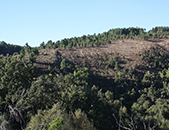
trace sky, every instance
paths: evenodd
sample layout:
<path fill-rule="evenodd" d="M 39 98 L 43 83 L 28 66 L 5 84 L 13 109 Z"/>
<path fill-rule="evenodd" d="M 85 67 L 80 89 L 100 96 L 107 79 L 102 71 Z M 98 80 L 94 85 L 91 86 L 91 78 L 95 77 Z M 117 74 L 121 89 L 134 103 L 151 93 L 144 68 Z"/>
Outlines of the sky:
<path fill-rule="evenodd" d="M 4 41 L 11 44 L 24 46 L 26 42 L 33 47 L 39 46 L 41 42 L 46 42 L 50 40 L 54 41 L 54 42 L 65 38 L 78 37 L 85 35 L 91 35 L 95 33 L 102 33 L 111 29 L 119 28 L 138 27 L 145 28 L 147 31 L 157 26 L 169 26 L 169 10 L 168 6 L 169 4 L 169 0 L 106 0 L 0 0 L 0 41 Z"/>

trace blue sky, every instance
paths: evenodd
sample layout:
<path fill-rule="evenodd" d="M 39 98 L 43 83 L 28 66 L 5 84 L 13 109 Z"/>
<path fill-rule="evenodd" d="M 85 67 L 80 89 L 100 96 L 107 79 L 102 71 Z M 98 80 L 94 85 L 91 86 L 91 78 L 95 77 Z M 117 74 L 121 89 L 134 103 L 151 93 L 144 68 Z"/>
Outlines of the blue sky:
<path fill-rule="evenodd" d="M 32 47 L 41 45 L 39 44 L 44 41 L 45 43 L 49 40 L 55 41 L 60 40 L 64 38 L 68 38 L 97 33 L 102 33 L 110 29 L 114 28 L 135 27 L 139 27 L 146 28 L 147 31 L 156 26 L 169 26 L 169 7 L 168 9 L 169 1 L 167 0 L 117 0 L 0 0 L 0 41 L 4 41 L 8 43 L 13 44 L 24 46 L 26 42 Z"/>

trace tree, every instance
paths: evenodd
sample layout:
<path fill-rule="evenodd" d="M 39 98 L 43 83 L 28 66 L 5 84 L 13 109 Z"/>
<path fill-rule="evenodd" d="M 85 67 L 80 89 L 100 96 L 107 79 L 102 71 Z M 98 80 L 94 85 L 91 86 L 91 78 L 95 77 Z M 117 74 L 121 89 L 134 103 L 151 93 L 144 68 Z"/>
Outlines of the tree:
<path fill-rule="evenodd" d="M 62 59 L 60 66 L 60 68 L 61 70 L 66 69 L 66 60 L 64 59 Z"/>
<path fill-rule="evenodd" d="M 2 59 L 0 59 L 0 84 L 0 101 L 1 99 L 0 106 L 0 112 L 6 117 L 5 119 L 9 124 L 11 127 L 11 129 L 21 129 L 22 126 L 23 128 L 24 119 L 23 115 L 22 110 L 24 110 L 21 102 L 22 99 L 26 93 L 26 91 L 31 85 L 31 83 L 36 75 L 36 69 L 29 61 L 21 60 L 23 61 L 18 61 L 16 57 L 7 55 L 6 57 L 2 57 Z M 22 124 L 22 125 L 20 124 L 21 122 Z"/>
<path fill-rule="evenodd" d="M 36 112 L 37 114 L 37 110 L 40 109 L 42 110 L 47 109 L 52 107 L 52 105 L 56 103 L 58 96 L 58 92 L 59 92 L 57 84 L 53 81 L 57 80 L 52 78 L 54 77 L 48 76 L 40 76 L 36 81 L 32 82 L 32 83 L 30 87 L 27 91 L 27 95 L 25 95 L 25 101 L 23 101 L 23 103 L 27 111 L 28 111 L 27 116 L 30 116 L 35 114 Z"/>
<path fill-rule="evenodd" d="M 30 54 L 28 58 L 30 62 L 34 63 L 36 60 L 36 56 L 33 52 L 31 53 Z"/>
<path fill-rule="evenodd" d="M 32 116 L 32 117 L 28 125 L 27 124 L 27 129 L 30 130 L 39 129 L 43 129 L 56 130 L 54 129 L 61 130 L 96 130 L 93 125 L 89 120 L 84 112 L 83 112 L 79 109 L 78 109 L 74 112 L 66 113 L 65 109 L 58 103 L 54 105 L 53 106 L 51 109 L 42 111 L 43 110 L 39 110 L 37 114 L 34 116 Z"/>
<path fill-rule="evenodd" d="M 45 43 L 43 42 L 41 43 L 39 48 L 41 49 L 45 49 Z"/>
<path fill-rule="evenodd" d="M 26 53 L 30 53 L 31 52 L 31 48 L 28 44 L 27 42 L 25 45 L 25 51 Z"/>

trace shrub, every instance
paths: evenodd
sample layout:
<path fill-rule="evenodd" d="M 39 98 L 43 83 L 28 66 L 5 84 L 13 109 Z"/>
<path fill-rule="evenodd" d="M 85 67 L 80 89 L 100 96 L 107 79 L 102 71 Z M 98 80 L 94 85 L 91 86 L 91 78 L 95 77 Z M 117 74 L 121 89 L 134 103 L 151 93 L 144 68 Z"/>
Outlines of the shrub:
<path fill-rule="evenodd" d="M 77 110 L 73 113 L 67 114 L 63 108 L 61 108 L 60 104 L 55 104 L 52 109 L 42 111 L 40 110 L 37 112 L 39 113 L 34 116 L 33 115 L 30 121 L 27 126 L 27 129 L 30 130 L 39 130 L 37 129 L 44 130 L 50 129 L 48 130 L 55 130 L 57 127 L 57 130 L 95 130 L 92 123 L 89 121 L 85 113 L 83 112 L 79 109 Z"/>
<path fill-rule="evenodd" d="M 61 130 L 61 127 L 63 123 L 63 119 L 56 118 L 50 125 L 49 130 L 53 130 L 58 129 L 56 130 Z"/>

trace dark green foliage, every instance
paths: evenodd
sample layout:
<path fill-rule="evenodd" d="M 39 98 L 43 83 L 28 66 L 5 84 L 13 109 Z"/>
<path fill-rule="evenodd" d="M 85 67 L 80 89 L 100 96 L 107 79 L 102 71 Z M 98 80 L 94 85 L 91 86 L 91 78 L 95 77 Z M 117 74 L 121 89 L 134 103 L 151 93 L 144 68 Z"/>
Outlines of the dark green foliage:
<path fill-rule="evenodd" d="M 169 60 L 169 54 L 168 56 L 167 52 L 163 51 L 160 51 L 160 48 L 153 48 L 149 50 L 145 52 L 146 53 L 142 55 L 142 59 L 146 61 L 149 65 L 151 68 L 152 69 L 163 70 L 161 69 L 168 68 L 169 66 L 168 64 Z"/>
<path fill-rule="evenodd" d="M 93 125 L 88 119 L 85 113 L 83 112 L 79 109 L 74 112 L 72 112 L 69 114 L 67 114 L 63 108 L 58 104 L 55 104 L 52 108 L 52 109 L 42 111 L 40 110 L 37 112 L 39 113 L 34 116 L 32 116 L 32 117 L 28 125 L 27 124 L 27 129 L 30 130 L 38 129 L 45 130 L 49 129 L 50 130 L 55 130 L 57 127 L 57 130 L 96 130 L 93 126 Z"/>
<path fill-rule="evenodd" d="M 131 27 L 133 28 L 123 28 L 111 29 L 108 31 L 101 34 L 99 33 L 97 36 L 96 34 L 92 35 L 84 35 L 80 37 L 69 38 L 65 38 L 60 41 L 54 42 L 51 40 L 50 40 L 45 44 L 43 41 L 40 45 L 39 49 L 45 49 L 60 48 L 64 49 L 68 48 L 69 49 L 73 47 L 84 47 L 95 46 L 99 46 L 107 43 L 111 44 L 113 39 L 114 40 L 129 38 L 132 39 L 138 37 L 136 38 L 141 38 L 147 40 L 152 38 L 154 39 L 163 37 L 163 35 L 167 36 L 168 34 L 168 27 L 156 27 L 151 30 L 147 32 L 146 32 L 144 28 L 135 28 Z M 30 47 L 29 49 L 26 45 L 26 52 L 29 52 L 30 54 Z"/>
<path fill-rule="evenodd" d="M 69 48 L 67 49 L 74 47 L 82 47 L 95 46 L 99 46 L 107 43 L 111 44 L 111 40 L 115 40 L 129 38 L 127 37 L 134 38 L 135 36 L 139 36 L 141 33 L 144 37 L 145 33 L 143 28 L 118 28 L 116 29 L 111 29 L 107 32 L 105 32 L 101 34 L 95 35 L 97 34 L 91 35 L 89 35 L 85 36 L 85 35 L 81 37 L 67 38 L 62 39 L 61 41 L 53 42 L 50 39 L 46 44 L 42 43 L 41 44 L 39 48 L 40 49 L 44 49 L 44 48 L 48 49 L 55 48 L 60 48 L 64 49 Z"/>
<path fill-rule="evenodd" d="M 39 109 L 43 110 L 47 108 L 51 108 L 54 103 L 56 103 L 57 97 L 58 96 L 57 92 L 59 89 L 53 80 L 55 80 L 50 76 L 42 76 L 37 79 L 37 80 L 33 82 L 28 90 L 27 95 L 25 95 L 26 100 L 23 103 L 25 106 L 28 112 L 28 114 L 32 115 L 36 113 L 38 109 Z"/>
<path fill-rule="evenodd" d="M 20 52 L 20 51 L 23 47 L 17 45 L 7 44 L 6 42 L 2 41 L 0 45 L 0 54 L 5 54 L 3 55 L 10 54 L 11 55 L 15 52 Z"/>
<path fill-rule="evenodd" d="M 46 44 L 45 46 L 43 42 L 41 45 L 41 48 L 51 49 L 52 48 L 56 48 L 56 46 L 54 45 L 55 43 L 51 41 L 53 40 L 49 40 Z"/>
<path fill-rule="evenodd" d="M 41 111 L 43 110 L 38 110 L 37 114 L 34 116 L 32 116 L 30 121 L 27 126 L 27 129 L 29 130 L 33 129 L 31 130 L 35 129 L 39 129 L 43 130 L 42 129 L 46 130 L 50 127 L 50 123 L 51 123 L 57 118 L 61 118 L 59 119 L 66 118 L 67 118 L 67 116 L 62 108 L 62 111 L 59 104 L 55 104 L 51 110 L 47 110 Z"/>
<path fill-rule="evenodd" d="M 63 119 L 56 118 L 50 125 L 49 130 L 53 130 L 58 129 L 56 130 L 61 130 L 61 126 L 63 125 Z"/>
<path fill-rule="evenodd" d="M 24 58 L 25 54 L 25 49 L 23 48 L 20 52 L 19 59 L 22 60 Z"/>
<path fill-rule="evenodd" d="M 37 48 L 33 48 L 32 51 L 33 54 L 35 55 L 39 55 L 39 52 Z"/>
<path fill-rule="evenodd" d="M 28 58 L 32 63 L 36 61 L 36 58 L 39 54 L 39 52 L 37 48 L 33 48 L 32 50 L 31 48 L 31 53 L 30 53 Z"/>
<path fill-rule="evenodd" d="M 168 110 L 168 92 L 165 91 L 165 88 L 157 89 L 156 89 L 151 86 L 147 89 L 145 88 L 142 93 L 142 95 L 138 98 L 137 102 L 134 103 L 132 107 L 132 112 L 136 114 L 135 119 L 136 120 L 137 120 L 144 114 L 145 119 L 151 121 L 151 125 L 155 125 L 157 122 L 159 115 L 160 117 L 161 112 L 162 114 L 159 125 L 156 129 L 167 129 L 169 128 L 168 125 L 166 125 L 169 121 L 168 114 L 167 116 Z M 141 128 L 141 123 L 140 126 Z M 148 125 L 148 122 L 147 123 Z M 142 127 L 143 129 L 143 126 Z"/>
<path fill-rule="evenodd" d="M 39 49 L 45 49 L 45 44 L 46 43 L 42 42 L 39 47 Z"/>
<path fill-rule="evenodd" d="M 66 69 L 66 60 L 64 58 L 61 62 L 60 67 L 61 70 Z"/>
<path fill-rule="evenodd" d="M 116 63 L 117 62 L 118 62 L 116 58 L 115 57 L 111 57 L 107 62 L 108 67 L 114 68 Z"/>
<path fill-rule="evenodd" d="M 119 70 L 119 64 L 120 63 L 116 62 L 115 61 L 114 70 Z"/>
<path fill-rule="evenodd" d="M 144 38 L 144 40 L 148 40 L 149 38 L 149 36 L 145 35 Z"/>
<path fill-rule="evenodd" d="M 1 76 L 0 84 L 0 88 L 2 93 L 1 96 L 4 101 L 6 100 L 5 95 L 2 94 L 10 93 L 11 97 L 17 90 L 22 90 L 24 88 L 29 88 L 34 76 L 36 75 L 36 72 L 34 67 L 27 61 L 25 61 L 21 62 L 16 59 L 16 57 L 14 57 L 7 55 L 7 56 L 2 58 L 0 61 L 0 78 Z M 3 108 L 2 106 L 1 108 Z"/>
<path fill-rule="evenodd" d="M 26 43 L 24 48 L 26 53 L 31 53 L 31 49 L 33 49 L 27 44 L 29 43 Z"/>
<path fill-rule="evenodd" d="M 34 53 L 30 53 L 29 58 L 28 56 L 29 61 L 33 63 L 34 62 L 36 61 L 36 55 Z"/>
<path fill-rule="evenodd" d="M 141 65 L 136 64 L 126 69 L 123 66 L 124 61 L 122 61 L 120 55 L 115 57 L 113 53 L 104 53 L 90 57 L 91 61 L 83 61 L 81 55 L 74 55 L 75 59 L 72 63 L 58 51 L 55 53 L 56 61 L 53 63 L 49 63 L 46 68 L 47 72 L 37 71 L 33 65 L 39 53 L 39 49 L 45 49 L 60 48 L 59 50 L 66 49 L 73 49 L 73 47 L 89 47 L 93 46 L 97 47 L 107 43 L 112 44 L 114 40 L 129 38 L 140 38 L 146 40 L 150 40 L 160 38 L 168 35 L 168 27 L 157 27 L 148 32 L 141 28 L 134 28 L 112 29 L 99 35 L 82 35 L 84 36 L 65 39 L 53 43 L 50 39 L 46 44 L 44 42 L 37 48 L 30 47 L 27 42 L 24 49 L 20 50 L 20 54 L 15 53 L 13 56 L 0 56 L 0 127 L 4 129 L 51 129 L 87 130 L 113 130 L 118 128 L 113 115 L 119 120 L 123 121 L 124 125 L 126 126 L 131 123 L 131 116 L 134 124 L 138 124 L 138 129 L 144 129 L 143 123 L 148 124 L 151 122 L 151 126 L 159 125 L 154 129 L 161 130 L 169 129 L 168 125 L 169 121 L 169 91 L 169 79 L 168 52 L 161 47 L 153 48 L 145 52 L 142 56 L 144 63 Z M 101 74 L 99 75 L 91 69 L 94 65 L 96 69 L 101 68 Z M 3 41 L 1 46 L 6 48 L 10 46 Z M 28 56 L 28 60 L 24 59 Z M 110 73 L 115 74 L 110 76 Z"/>
<path fill-rule="evenodd" d="M 9 122 L 12 129 L 18 129 L 24 125 L 22 114 L 23 106 L 20 104 L 21 100 L 25 94 L 25 92 L 31 85 L 32 80 L 33 82 L 33 77 L 35 77 L 37 73 L 36 69 L 35 68 L 32 64 L 27 61 L 24 60 L 20 61 L 17 60 L 16 56 L 11 56 L 7 55 L 6 57 L 2 56 L 0 60 L 0 84 L 0 101 L 1 99 L 0 108 L 0 112 L 2 112 L 5 116 L 5 120 Z M 22 121 L 22 125 L 20 124 Z M 13 111 L 12 113 L 10 112 Z"/>
<path fill-rule="evenodd" d="M 154 27 L 156 28 L 151 28 L 153 29 L 148 32 L 151 32 L 155 33 L 160 32 L 169 32 L 169 27 Z"/>

